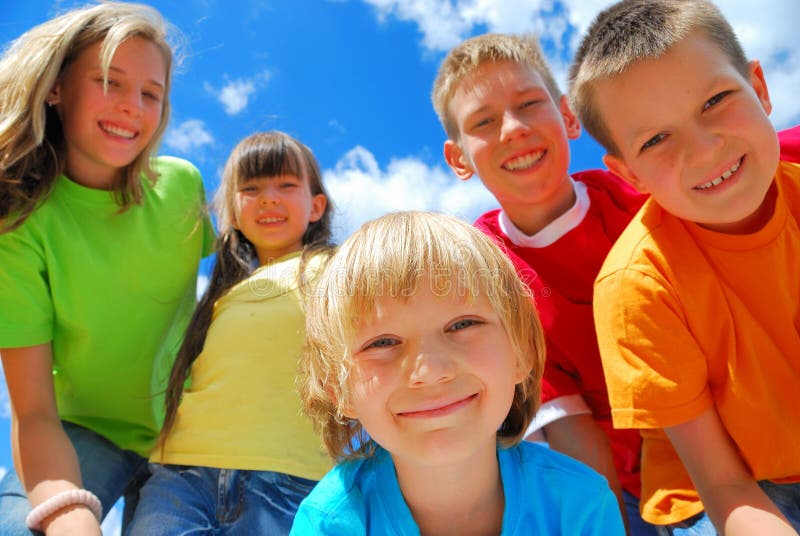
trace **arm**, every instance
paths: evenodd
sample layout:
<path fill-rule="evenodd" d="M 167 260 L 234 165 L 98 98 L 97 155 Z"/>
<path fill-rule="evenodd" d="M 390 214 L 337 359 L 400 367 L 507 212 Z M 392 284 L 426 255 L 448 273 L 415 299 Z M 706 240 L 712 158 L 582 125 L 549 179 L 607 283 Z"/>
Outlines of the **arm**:
<path fill-rule="evenodd" d="M 584 413 L 567 416 L 556 420 L 544 426 L 544 430 L 548 443 L 552 449 L 567 455 L 584 463 L 605 477 L 617 500 L 620 511 L 627 530 L 627 516 L 621 486 L 614 462 L 609 440 L 607 435 L 594 420 L 591 414 Z"/>
<path fill-rule="evenodd" d="M 666 432 L 698 491 L 708 516 L 721 534 L 732 535 L 793 535 L 797 534 L 750 474 L 723 425 L 713 406 L 699 416 L 682 424 L 666 428 Z"/>
<path fill-rule="evenodd" d="M 50 343 L 30 347 L 1 349 L 0 353 L 12 407 L 12 449 L 15 467 L 32 505 L 36 506 L 48 498 L 64 490 L 82 488 L 82 483 L 78 461 L 73 446 L 63 430 L 57 411 L 52 375 L 52 353 Z M 100 527 L 90 510 L 80 504 L 63 509 L 46 519 L 42 525 L 47 534 L 71 533 L 76 534 L 100 534 Z"/>

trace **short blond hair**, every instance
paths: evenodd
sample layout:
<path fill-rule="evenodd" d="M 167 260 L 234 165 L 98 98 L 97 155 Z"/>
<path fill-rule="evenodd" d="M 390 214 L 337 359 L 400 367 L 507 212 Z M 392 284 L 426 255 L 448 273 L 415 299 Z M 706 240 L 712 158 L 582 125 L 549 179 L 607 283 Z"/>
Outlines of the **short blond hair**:
<path fill-rule="evenodd" d="M 570 104 L 584 127 L 610 154 L 619 155 L 618 151 L 594 101 L 594 90 L 598 82 L 612 78 L 622 73 L 632 64 L 640 60 L 660 57 L 691 33 L 700 31 L 719 47 L 742 76 L 748 77 L 748 62 L 743 50 L 731 26 L 716 6 L 707 0 L 622 0 L 598 14 L 579 45 L 569 72 L 569 88 Z"/>
<path fill-rule="evenodd" d="M 449 113 L 449 104 L 460 83 L 471 76 L 485 63 L 506 61 L 521 65 L 529 66 L 539 72 L 544 80 L 547 89 L 554 101 L 558 101 L 562 94 L 553 76 L 537 38 L 532 35 L 497 34 L 491 33 L 467 39 L 450 51 L 440 65 L 432 90 L 432 100 L 434 108 L 447 135 L 450 139 L 457 141 L 459 137 L 458 127 Z"/>
<path fill-rule="evenodd" d="M 150 162 L 165 130 L 170 112 L 169 98 L 174 48 L 168 37 L 179 35 L 176 29 L 165 22 L 158 11 L 146 5 L 120 2 L 104 2 L 99 4 L 72 10 L 32 28 L 13 42 L 0 59 L 0 232 L 11 230 L 21 224 L 49 192 L 55 180 L 65 167 L 66 144 L 58 115 L 55 110 L 46 106 L 47 96 L 64 69 L 91 45 L 101 41 L 100 58 L 106 84 L 109 67 L 118 47 L 130 38 L 141 37 L 155 44 L 164 60 L 166 75 L 160 122 L 150 141 L 139 156 L 123 170 L 122 178 L 113 188 L 116 200 L 122 208 L 141 202 L 143 191 L 140 179 L 142 171 L 154 183 L 157 175 Z"/>
<path fill-rule="evenodd" d="M 353 363 L 350 347 L 360 323 L 373 314 L 376 300 L 386 296 L 408 299 L 423 281 L 430 282 L 433 292 L 443 295 L 457 294 L 468 300 L 479 295 L 487 297 L 506 332 L 522 369 L 531 371 L 524 381 L 516 386 L 513 403 L 497 434 L 500 445 L 511 446 L 520 441 L 539 406 L 540 386 L 545 353 L 542 328 L 528 287 L 518 277 L 512 263 L 494 242 L 474 227 L 454 217 L 424 212 L 400 212 L 389 214 L 365 224 L 345 241 L 329 262 L 307 302 L 306 343 L 300 362 L 299 389 L 304 408 L 331 457 L 336 460 L 371 456 L 375 446 L 358 421 L 344 416 L 343 412 L 349 398 L 348 383 Z"/>

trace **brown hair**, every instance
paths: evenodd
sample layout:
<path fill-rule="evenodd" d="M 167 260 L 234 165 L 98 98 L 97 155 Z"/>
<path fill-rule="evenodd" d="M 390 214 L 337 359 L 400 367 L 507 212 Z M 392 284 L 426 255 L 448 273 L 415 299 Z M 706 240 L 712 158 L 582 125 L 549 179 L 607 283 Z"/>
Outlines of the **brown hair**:
<path fill-rule="evenodd" d="M 174 422 L 185 384 L 190 374 L 191 366 L 203 349 L 216 301 L 236 284 L 249 276 L 258 265 L 258 257 L 254 246 L 234 224 L 236 216 L 236 195 L 239 185 L 253 178 L 294 175 L 308 182 L 311 195 L 323 194 L 328 199 L 323 215 L 317 222 L 310 222 L 302 238 L 304 249 L 299 271 L 301 287 L 305 286 L 304 275 L 306 262 L 311 255 L 331 248 L 331 224 L 333 205 L 324 187 L 320 170 L 314 155 L 308 147 L 283 132 L 273 131 L 253 134 L 243 139 L 233 150 L 226 163 L 221 184 L 215 196 L 215 206 L 218 218 L 219 236 L 217 240 L 216 260 L 207 289 L 194 312 L 170 374 L 165 401 L 166 414 L 159 441 L 162 446 Z"/>
<path fill-rule="evenodd" d="M 595 104 L 593 93 L 596 83 L 623 73 L 633 63 L 646 58 L 658 58 L 694 31 L 701 31 L 724 52 L 734 67 L 744 76 L 748 76 L 748 61 L 731 26 L 715 5 L 707 0 L 622 0 L 598 14 L 579 46 L 569 73 L 571 106 L 587 131 L 611 154 L 619 153 Z"/>

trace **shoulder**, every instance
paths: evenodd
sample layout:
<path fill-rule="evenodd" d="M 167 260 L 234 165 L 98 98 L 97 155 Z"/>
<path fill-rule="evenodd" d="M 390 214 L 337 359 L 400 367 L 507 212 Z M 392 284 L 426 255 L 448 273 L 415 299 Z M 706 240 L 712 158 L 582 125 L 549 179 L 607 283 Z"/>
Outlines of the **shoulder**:
<path fill-rule="evenodd" d="M 196 166 L 187 160 L 171 156 L 158 156 L 153 161 L 153 168 L 158 174 L 156 183 L 156 187 L 168 185 L 171 187 L 180 186 L 196 190 L 202 187 L 202 177 L 200 172 Z"/>
<path fill-rule="evenodd" d="M 526 480 L 534 479 L 541 485 L 552 485 L 557 486 L 567 482 L 572 486 L 588 486 L 595 489 L 608 487 L 605 478 L 584 464 L 572 458 L 541 445 L 531 442 L 523 441 L 518 445 L 506 451 L 508 455 L 517 459 Z"/>
<path fill-rule="evenodd" d="M 610 171 L 599 169 L 580 171 L 572 175 L 573 179 L 586 185 L 590 197 L 594 202 L 605 201 L 616 207 L 632 214 L 636 212 L 646 200 L 647 196 L 638 192 L 627 183 Z"/>
<path fill-rule="evenodd" d="M 369 473 L 370 460 L 360 459 L 339 463 L 323 477 L 301 504 L 298 510 L 292 534 L 336 534 L 338 530 L 346 530 L 349 534 L 365 533 L 365 529 L 359 532 L 358 527 L 365 528 L 366 512 L 366 498 L 374 491 Z"/>
<path fill-rule="evenodd" d="M 648 199 L 620 235 L 609 252 L 598 276 L 597 281 L 624 270 L 631 270 L 646 273 L 653 271 L 659 271 L 675 259 L 675 255 L 680 255 L 685 239 L 690 239 L 690 235 L 680 220 L 665 211 L 651 199 Z"/>
<path fill-rule="evenodd" d="M 503 237 L 503 234 L 499 224 L 499 219 L 500 209 L 493 209 L 483 214 L 476 219 L 473 224 L 476 227 L 486 234 L 492 237 Z"/>
<path fill-rule="evenodd" d="M 519 459 L 522 498 L 517 498 L 519 511 L 520 526 L 537 527 L 533 532 L 542 533 L 623 534 L 622 522 L 616 500 L 605 478 L 592 469 L 580 462 L 543 446 L 523 441 L 519 446 L 507 450 L 507 456 Z M 530 496 L 535 496 L 537 500 L 531 500 Z"/>
<path fill-rule="evenodd" d="M 154 158 L 153 163 L 154 169 L 161 175 L 168 175 L 180 174 L 198 177 L 200 177 L 200 173 L 197 167 L 187 160 L 172 156 L 161 155 Z"/>

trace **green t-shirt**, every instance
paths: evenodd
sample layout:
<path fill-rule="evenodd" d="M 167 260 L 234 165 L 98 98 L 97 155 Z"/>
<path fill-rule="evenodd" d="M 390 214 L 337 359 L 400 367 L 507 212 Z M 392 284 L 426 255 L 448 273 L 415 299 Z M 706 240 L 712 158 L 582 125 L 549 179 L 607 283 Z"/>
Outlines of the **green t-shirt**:
<path fill-rule="evenodd" d="M 160 175 L 155 186 L 143 179 L 145 193 L 143 203 L 121 212 L 110 192 L 83 187 L 62 176 L 56 180 L 52 193 L 19 228 L 0 237 L 0 347 L 22 347 L 52 342 L 54 384 L 60 417 L 95 431 L 121 447 L 147 456 L 159 431 L 163 417 L 163 393 L 171 365 L 195 303 L 198 261 L 212 249 L 213 233 L 204 210 L 205 199 L 200 174 L 188 161 L 162 156 L 154 164 Z"/>

